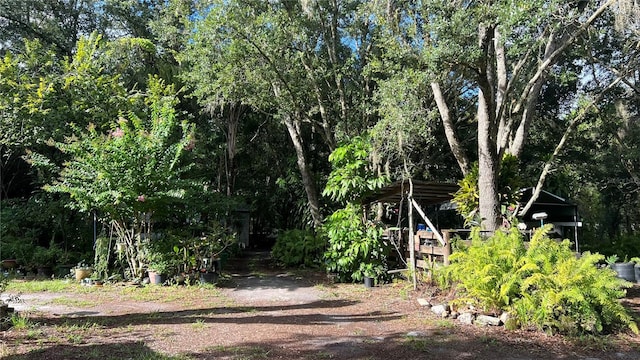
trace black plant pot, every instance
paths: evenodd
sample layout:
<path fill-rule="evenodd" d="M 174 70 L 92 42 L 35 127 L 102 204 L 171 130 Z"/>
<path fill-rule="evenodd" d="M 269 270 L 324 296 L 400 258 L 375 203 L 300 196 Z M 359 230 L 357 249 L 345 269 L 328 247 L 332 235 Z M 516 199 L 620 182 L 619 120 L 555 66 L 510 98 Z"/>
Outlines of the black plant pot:
<path fill-rule="evenodd" d="M 199 279 L 201 283 L 206 284 L 214 284 L 217 282 L 218 278 L 218 273 L 214 272 L 202 272 L 200 273 L 200 277 Z"/>
<path fill-rule="evenodd" d="M 634 269 L 634 264 L 630 262 L 625 262 L 623 263 L 615 263 L 610 266 L 616 272 L 618 277 L 631 282 L 636 282 L 636 275 Z"/>
<path fill-rule="evenodd" d="M 364 279 L 364 284 L 366 288 L 370 288 L 374 287 L 374 279 L 373 277 L 369 277 L 365 276 Z"/>

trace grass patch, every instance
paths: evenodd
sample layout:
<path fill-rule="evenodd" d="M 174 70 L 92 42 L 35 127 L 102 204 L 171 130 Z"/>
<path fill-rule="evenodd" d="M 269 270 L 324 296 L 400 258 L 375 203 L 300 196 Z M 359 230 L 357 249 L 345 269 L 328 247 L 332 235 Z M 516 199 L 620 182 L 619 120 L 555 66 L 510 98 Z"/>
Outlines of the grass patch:
<path fill-rule="evenodd" d="M 201 302 L 202 299 L 216 299 L 222 296 L 220 290 L 213 285 L 201 286 L 157 286 L 133 287 L 129 286 L 116 288 L 118 296 L 125 300 L 152 302 L 160 302 L 169 303 L 178 301 L 182 301 L 186 304 L 193 302 Z"/>
<path fill-rule="evenodd" d="M 72 307 L 85 308 L 94 307 L 101 303 L 94 300 L 64 297 L 56 297 L 58 298 L 50 299 L 50 303 L 58 305 L 62 305 Z"/>
<path fill-rule="evenodd" d="M 195 330 L 202 330 L 205 328 L 206 324 L 204 319 L 196 319 L 196 321 L 192 324 L 192 328 Z"/>
<path fill-rule="evenodd" d="M 22 280 L 12 279 L 8 284 L 4 292 L 13 293 L 27 293 L 50 292 L 77 292 L 81 291 L 82 286 L 76 283 L 66 280 L 59 279 L 53 280 Z"/>
<path fill-rule="evenodd" d="M 416 351 L 423 352 L 428 352 L 429 348 L 433 346 L 433 341 L 425 337 L 417 337 L 413 336 L 411 337 L 406 337 L 404 342 L 406 346 Z"/>
<path fill-rule="evenodd" d="M 32 323 L 27 315 L 25 315 L 18 313 L 13 313 L 10 318 L 10 321 L 13 328 L 17 330 L 29 329 L 34 327 L 35 324 Z"/>
<path fill-rule="evenodd" d="M 439 319 L 441 320 L 437 320 L 434 325 L 439 328 L 444 329 L 451 329 L 455 327 L 455 326 L 454 322 L 449 319 Z"/>

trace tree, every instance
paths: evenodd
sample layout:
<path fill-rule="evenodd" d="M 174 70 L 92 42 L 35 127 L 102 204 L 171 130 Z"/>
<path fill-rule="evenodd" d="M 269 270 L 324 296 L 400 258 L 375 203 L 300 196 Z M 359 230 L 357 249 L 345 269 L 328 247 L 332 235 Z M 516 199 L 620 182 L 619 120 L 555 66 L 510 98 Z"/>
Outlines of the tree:
<path fill-rule="evenodd" d="M 15 55 L 10 52 L 4 55 L 0 64 L 0 124 L 2 130 L 0 134 L 0 164 L 4 176 L 0 182 L 0 195 L 7 197 L 11 193 L 19 193 L 21 189 L 30 189 L 30 181 L 48 181 L 48 178 L 32 179 L 26 176 L 31 171 L 22 160 L 26 150 L 45 152 L 51 151 L 45 144 L 48 139 L 59 141 L 73 133 L 73 129 L 83 129 L 91 122 L 101 129 L 121 112 L 127 112 L 131 107 L 131 100 L 121 83 L 119 75 L 105 73 L 96 59 L 103 53 L 105 45 L 100 36 L 95 35 L 80 40 L 76 46 L 76 52 L 72 58 L 61 58 L 55 52 L 48 50 L 38 41 L 26 41 L 24 52 Z M 21 179 L 12 184 L 10 179 L 18 175 Z M 22 170 L 15 169 L 22 166 Z"/>
<path fill-rule="evenodd" d="M 476 123 L 477 154 L 479 169 L 479 211 L 486 229 L 496 229 L 500 223 L 498 176 L 502 154 L 509 153 L 517 157 L 521 156 L 530 133 L 531 124 L 537 119 L 535 115 L 541 90 L 549 80 L 549 74 L 563 69 L 553 68 L 577 40 L 589 44 L 588 31 L 616 0 L 611 0 L 598 5 L 588 2 L 572 3 L 542 0 L 516 3 L 512 1 L 449 2 L 427 1 L 421 3 L 407 2 L 387 2 L 384 11 L 380 11 L 380 21 L 394 40 L 395 60 L 400 55 L 410 57 L 406 63 L 424 74 L 430 86 L 450 148 L 464 175 L 468 172 L 471 164 L 469 151 L 463 147 L 459 130 L 465 121 L 472 121 Z M 567 119 L 565 126 L 570 131 L 591 107 L 588 101 L 583 108 Z M 455 107 L 468 102 L 473 98 L 475 111 Z M 561 149 L 566 139 L 558 139 Z"/>
<path fill-rule="evenodd" d="M 167 210 L 168 205 L 183 197 L 190 185 L 182 176 L 189 167 L 180 162 L 184 153 L 192 148 L 193 127 L 186 122 L 178 121 L 174 108 L 177 102 L 173 86 L 167 86 L 160 80 L 154 78 L 149 81 L 149 90 L 145 97 L 145 102 L 148 106 L 145 117 L 141 117 L 130 111 L 128 118 L 120 117 L 106 135 L 93 125 L 88 126 L 87 132 L 60 142 L 52 143 L 55 147 L 71 156 L 70 160 L 64 164 L 59 180 L 44 187 L 46 191 L 68 194 L 70 199 L 69 207 L 86 213 L 96 210 L 112 228 L 122 246 L 132 277 L 141 277 L 144 263 L 141 248 L 152 232 L 152 221 Z M 34 162 L 40 166 L 50 166 L 47 158 L 33 154 Z"/>
<path fill-rule="evenodd" d="M 237 0 L 233 1 L 214 1 L 202 11 L 202 19 L 195 22 L 195 30 L 183 60 L 191 66 L 186 78 L 195 87 L 195 93 L 203 104 L 242 104 L 268 114 L 284 124 L 294 148 L 311 215 L 316 226 L 322 222 L 315 175 L 310 167 L 310 145 L 306 135 L 308 126 L 321 137 L 326 148 L 332 151 L 336 146 L 336 131 L 338 122 L 346 129 L 350 121 L 359 121 L 364 115 L 360 84 L 361 69 L 356 66 L 358 55 L 351 46 L 345 45 L 345 39 L 356 39 L 353 23 L 362 19 L 354 14 L 360 1 L 337 2 L 333 1 L 271 2 Z"/>
<path fill-rule="evenodd" d="M 24 39 L 38 40 L 45 46 L 53 50 L 57 55 L 71 57 L 74 53 L 76 44 L 81 38 L 96 32 L 108 39 L 113 39 L 123 37 L 134 37 L 151 39 L 151 34 L 147 23 L 155 18 L 163 1 L 151 0 L 142 1 L 132 0 L 108 0 L 104 1 L 86 0 L 60 0 L 56 1 L 36 0 L 0 0 L 0 51 L 18 51 L 22 48 Z"/>

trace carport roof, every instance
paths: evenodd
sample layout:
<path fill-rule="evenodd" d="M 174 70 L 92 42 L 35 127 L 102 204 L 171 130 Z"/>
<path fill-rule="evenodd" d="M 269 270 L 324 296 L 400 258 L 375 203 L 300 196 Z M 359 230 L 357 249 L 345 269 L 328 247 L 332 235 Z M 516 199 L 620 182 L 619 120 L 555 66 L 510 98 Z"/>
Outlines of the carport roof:
<path fill-rule="evenodd" d="M 458 184 L 438 182 L 430 182 L 418 180 L 412 180 L 413 186 L 413 197 L 419 204 L 426 205 L 436 204 L 448 201 L 452 199 L 454 194 L 459 188 Z M 410 185 L 408 179 L 403 181 L 399 180 L 370 194 L 363 199 L 363 203 L 381 202 L 396 203 L 400 202 L 405 195 L 409 193 Z"/>

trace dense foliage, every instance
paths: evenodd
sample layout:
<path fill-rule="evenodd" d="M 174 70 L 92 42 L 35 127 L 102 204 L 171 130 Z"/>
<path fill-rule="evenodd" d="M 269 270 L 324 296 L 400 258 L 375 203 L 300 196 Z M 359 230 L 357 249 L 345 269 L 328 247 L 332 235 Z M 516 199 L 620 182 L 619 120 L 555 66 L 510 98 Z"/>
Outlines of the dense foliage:
<path fill-rule="evenodd" d="M 175 112 L 175 94 L 172 86 L 165 86 L 162 81 L 155 79 L 150 81 L 146 102 L 149 107 L 148 118 L 142 118 L 131 112 L 127 118 L 120 117 L 107 134 L 101 132 L 90 124 L 87 133 L 78 138 L 70 138 L 65 142 L 51 143 L 72 158 L 64 164 L 59 180 L 44 187 L 49 192 L 69 194 L 70 198 L 69 207 L 83 212 L 98 211 L 102 219 L 109 223 L 118 240 L 126 245 L 125 254 L 132 277 L 140 277 L 142 273 L 141 247 L 145 236 L 150 236 L 152 229 L 152 219 L 167 212 L 168 204 L 184 197 L 189 185 L 181 176 L 187 168 L 180 162 L 182 154 L 193 147 L 193 127 L 187 123 L 177 120 Z M 34 162 L 42 167 L 50 164 L 46 158 L 33 153 Z"/>
<path fill-rule="evenodd" d="M 325 220 L 322 231 L 328 240 L 328 248 L 324 255 L 327 271 L 337 274 L 341 281 L 360 281 L 365 277 L 381 278 L 387 271 L 387 258 L 390 251 L 390 244 L 382 240 L 382 225 L 369 220 L 364 206 L 354 202 L 369 192 L 383 186 L 387 178 L 373 171 L 369 158 L 372 150 L 370 143 L 364 137 L 355 137 L 349 142 L 344 144 L 333 151 L 329 158 L 333 167 L 323 194 L 347 204 L 343 208 L 335 211 Z"/>
<path fill-rule="evenodd" d="M 498 187 L 500 202 L 505 207 L 501 210 L 501 214 L 505 220 L 514 216 L 513 211 L 508 211 L 509 207 L 515 207 L 519 200 L 520 193 L 519 191 L 523 185 L 519 169 L 519 161 L 515 156 L 507 154 L 503 157 L 498 178 Z M 479 192 L 478 185 L 479 169 L 477 163 L 475 163 L 465 177 L 457 183 L 461 187 L 454 195 L 452 201 L 456 206 L 456 211 L 465 218 L 466 225 L 476 225 L 480 224 L 479 213 Z"/>
<path fill-rule="evenodd" d="M 326 246 L 326 239 L 313 233 L 307 230 L 292 229 L 279 234 L 271 251 L 272 257 L 278 264 L 289 267 L 294 267 L 303 266 L 309 268 L 315 268 L 320 267 L 323 263 L 323 256 Z"/>
<path fill-rule="evenodd" d="M 520 327 L 532 326 L 553 333 L 576 334 L 609 332 L 623 326 L 627 326 L 637 333 L 638 329 L 632 318 L 619 301 L 625 294 L 624 288 L 631 285 L 616 277 L 610 268 L 599 269 L 598 263 L 603 260 L 604 256 L 587 252 L 578 258 L 570 248 L 568 241 L 558 242 L 547 237 L 548 226 L 536 231 L 527 249 L 519 232 L 515 227 L 508 231 L 499 231 L 485 239 L 477 228 L 473 231 L 471 245 L 451 255 L 451 266 L 441 269 L 438 275 L 443 284 L 454 284 L 465 294 L 454 301 L 460 308 L 470 304 L 493 313 L 504 311 L 511 313 Z"/>
<path fill-rule="evenodd" d="M 567 2 L 558 0 L 510 1 L 366 1 L 129 0 L 85 1 L 0 0 L 0 170 L 1 240 L 7 253 L 29 263 L 34 248 L 61 248 L 74 257 L 93 251 L 87 210 L 103 206 L 133 219 L 152 212 L 160 227 L 181 229 L 228 217 L 240 202 L 251 211 L 251 229 L 257 246 L 266 246 L 273 234 L 294 228 L 321 229 L 327 215 L 344 206 L 343 220 L 360 213 L 356 224 L 328 220 L 339 234 L 352 227 L 376 249 L 378 241 L 364 210 L 351 203 L 388 180 L 404 178 L 452 182 L 463 180 L 463 212 L 493 228 L 500 223 L 501 207 L 512 203 L 516 187 L 536 185 L 578 203 L 584 226 L 579 240 L 593 250 L 635 257 L 633 243 L 640 227 L 640 192 L 638 79 L 640 6 L 632 0 Z M 177 145 L 188 140 L 179 131 L 168 138 L 169 152 L 159 155 L 146 136 L 152 114 L 143 99 L 156 78 L 180 91 L 170 99 L 176 115 L 198 128 L 189 141 L 198 139 L 185 164 L 170 165 Z M 99 177 L 93 172 L 75 178 L 74 208 L 60 211 L 72 192 L 41 193 L 42 185 L 55 183 L 65 162 L 83 171 L 72 159 L 77 156 L 88 166 L 103 160 L 104 170 L 122 172 L 123 177 Z M 49 158 L 51 167 L 34 167 L 27 154 Z M 339 250 L 351 247 L 350 237 L 329 238 Z M 198 192 L 182 191 L 186 177 L 196 179 Z M 522 183 L 505 185 L 516 173 L 522 173 Z M 74 138 L 83 145 L 71 150 Z M 65 146 L 47 147 L 51 141 Z M 158 162 L 145 160 L 158 154 Z M 81 190 L 80 181 L 90 184 Z"/>
<path fill-rule="evenodd" d="M 324 255 L 327 271 L 337 274 L 341 281 L 361 281 L 364 276 L 376 278 L 383 277 L 388 269 L 386 261 L 390 252 L 390 245 L 383 240 L 382 235 L 383 229 L 374 223 L 363 219 L 363 208 L 350 203 L 344 208 L 336 211 L 328 217 L 323 227 L 329 242 L 328 248 Z"/>

